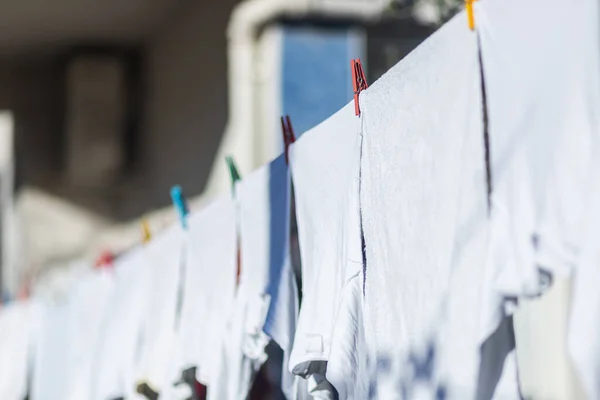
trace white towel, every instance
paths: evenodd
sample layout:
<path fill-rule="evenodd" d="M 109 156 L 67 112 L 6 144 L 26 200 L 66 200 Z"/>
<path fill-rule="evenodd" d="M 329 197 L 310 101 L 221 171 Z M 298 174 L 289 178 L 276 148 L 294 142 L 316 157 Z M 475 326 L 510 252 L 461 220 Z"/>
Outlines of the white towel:
<path fill-rule="evenodd" d="M 359 225 L 358 194 L 360 155 L 360 136 L 361 120 L 354 113 L 354 105 L 350 103 L 327 120 L 301 136 L 290 148 L 290 161 L 295 192 L 299 239 L 302 262 L 302 302 L 290 363 L 290 371 L 301 376 L 313 375 L 312 390 L 314 396 L 329 396 L 323 366 L 317 367 L 315 363 L 329 360 L 333 327 L 340 305 L 343 286 L 362 269 L 362 255 Z M 318 374 L 311 373 L 317 368 Z M 321 395 L 316 393 L 325 390 Z"/>
<path fill-rule="evenodd" d="M 488 228 L 480 73 L 475 33 L 468 31 L 465 13 L 460 13 L 368 89 L 361 99 L 363 105 L 364 143 L 362 166 L 361 199 L 367 255 L 365 309 L 365 327 L 372 373 L 371 398 L 440 398 L 461 399 L 476 398 L 480 357 L 479 316 L 481 312 L 481 285 L 484 280 Z M 516 378 L 514 374 L 509 388 L 516 391 Z M 509 345 L 512 338 L 508 335 L 502 344 Z"/>
<path fill-rule="evenodd" d="M 142 342 L 142 329 L 149 293 L 152 274 L 150 265 L 146 257 L 145 248 L 135 248 L 115 261 L 115 287 L 114 294 L 106 310 L 100 336 L 99 344 L 95 350 L 94 373 L 91 399 L 103 400 L 123 397 L 129 399 L 137 398 L 135 369 L 138 363 L 139 352 Z"/>
<path fill-rule="evenodd" d="M 29 389 L 29 380 L 32 369 L 33 346 L 32 337 L 35 327 L 37 306 L 32 302 L 14 302 L 0 308 L 0 398 L 9 400 L 13 399 L 20 400 L 27 397 Z"/>
<path fill-rule="evenodd" d="M 218 371 L 217 385 L 210 385 L 209 398 L 220 399 L 239 399 L 247 396 L 253 378 L 266 358 L 265 348 L 271 338 L 284 350 L 283 391 L 289 399 L 295 399 L 295 378 L 287 369 L 287 361 L 291 349 L 298 310 L 296 281 L 291 267 L 289 244 L 290 176 L 284 157 L 280 156 L 272 162 L 258 169 L 237 184 L 236 195 L 239 206 L 241 249 L 241 275 L 233 313 L 225 334 L 226 339 L 222 341 L 221 362 Z"/>
<path fill-rule="evenodd" d="M 497 271 L 502 271 L 501 290 L 516 295 L 530 295 L 540 293 L 539 270 L 566 275 L 574 272 L 574 300 L 569 341 L 571 354 L 590 398 L 600 397 L 598 381 L 592 365 L 597 365 L 599 356 L 589 350 L 595 346 L 596 329 L 590 325 L 590 307 L 597 303 L 595 290 L 587 289 L 587 281 L 594 276 L 592 270 L 582 271 L 588 257 L 582 254 L 584 225 L 593 213 L 593 208 L 586 208 L 589 188 L 596 179 L 592 173 L 591 162 L 597 157 L 598 123 L 598 110 L 600 106 L 598 2 L 593 0 L 580 1 L 569 5 L 557 0 L 543 1 L 490 0 L 477 4 L 476 13 L 481 39 L 488 92 L 494 187 L 494 213 L 504 215 L 498 224 L 513 237 L 510 246 L 503 245 L 500 252 L 510 255 L 504 260 L 498 259 Z"/>

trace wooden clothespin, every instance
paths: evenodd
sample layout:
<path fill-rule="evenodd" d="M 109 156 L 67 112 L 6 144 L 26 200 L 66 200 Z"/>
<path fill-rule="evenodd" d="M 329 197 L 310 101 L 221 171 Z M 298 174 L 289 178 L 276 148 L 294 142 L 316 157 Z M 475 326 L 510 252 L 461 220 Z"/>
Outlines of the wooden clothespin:
<path fill-rule="evenodd" d="M 235 188 L 235 184 L 240 180 L 241 180 L 241 176 L 234 160 L 232 156 L 226 156 L 226 162 L 228 166 L 230 174 L 231 182 L 233 190 Z"/>
<path fill-rule="evenodd" d="M 181 225 L 183 229 L 187 229 L 187 222 L 188 208 L 184 198 L 181 186 L 177 185 L 171 188 L 171 196 L 173 204 L 177 211 L 179 216 Z"/>
<path fill-rule="evenodd" d="M 470 29 L 472 32 L 475 28 L 475 24 L 474 11 L 473 4 L 475 0 L 465 0 L 465 8 L 467 16 L 469 30 Z"/>
<path fill-rule="evenodd" d="M 285 117 L 281 116 L 282 131 L 284 142 L 285 150 L 285 154 L 286 164 L 289 164 L 289 146 L 296 140 L 293 128 L 291 122 L 290 117 L 286 115 Z"/>
<path fill-rule="evenodd" d="M 368 85 L 366 79 L 362 65 L 361 60 L 358 58 L 352 60 L 351 63 L 352 78 L 353 84 L 354 96 L 355 112 L 357 116 L 360 116 L 361 114 L 359 102 L 359 95 L 362 91 L 367 89 Z"/>
<path fill-rule="evenodd" d="M 148 221 L 145 218 L 142 222 L 141 226 L 142 232 L 142 244 L 146 244 L 150 242 L 152 236 Z"/>

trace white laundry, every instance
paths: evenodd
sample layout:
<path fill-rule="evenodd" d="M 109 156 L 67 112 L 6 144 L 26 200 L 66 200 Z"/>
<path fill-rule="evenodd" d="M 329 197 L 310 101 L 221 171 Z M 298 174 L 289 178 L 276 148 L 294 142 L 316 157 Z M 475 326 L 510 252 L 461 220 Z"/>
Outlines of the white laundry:
<path fill-rule="evenodd" d="M 597 178 L 600 171 L 600 166 L 596 165 L 593 170 L 597 177 L 591 187 L 586 210 L 586 221 L 584 227 L 584 235 L 581 254 L 572 282 L 570 318 L 567 341 L 570 355 L 574 364 L 575 370 L 579 377 L 578 382 L 573 383 L 573 394 L 582 389 L 588 399 L 600 399 L 600 338 L 598 334 L 600 327 L 600 296 L 597 285 L 600 278 L 600 247 L 598 243 L 598 232 L 600 225 L 600 183 Z M 598 143 L 596 139 L 594 146 L 597 150 Z M 582 388 L 576 388 L 579 381 Z"/>
<path fill-rule="evenodd" d="M 219 386 L 212 385 L 208 392 L 210 399 L 236 399 L 245 398 L 250 389 L 253 378 L 266 359 L 265 348 L 271 338 L 284 350 L 284 368 L 282 381 L 283 389 L 289 399 L 295 398 L 296 378 L 287 369 L 287 361 L 291 349 L 298 310 L 296 284 L 290 261 L 289 243 L 290 178 L 284 155 L 258 169 L 236 185 L 236 196 L 239 206 L 241 249 L 241 275 L 233 312 L 222 345 L 218 376 Z"/>
<path fill-rule="evenodd" d="M 301 376 L 312 376 L 311 392 L 315 398 L 329 398 L 331 389 L 324 376 L 326 369 L 324 363 L 329 360 L 333 327 L 340 305 L 344 285 L 362 269 L 362 254 L 360 236 L 351 233 L 359 231 L 358 193 L 361 141 L 361 120 L 354 114 L 354 105 L 350 103 L 326 121 L 302 135 L 290 148 L 290 162 L 295 190 L 299 240 L 302 260 L 302 302 L 290 362 L 290 371 Z"/>
<path fill-rule="evenodd" d="M 77 282 L 69 296 L 68 333 L 69 346 L 67 355 L 68 361 L 68 376 L 67 393 L 64 399 L 75 400 L 92 397 L 91 389 L 93 377 L 96 373 L 94 360 L 95 352 L 100 341 L 105 312 L 114 292 L 114 273 L 112 266 L 92 271 Z"/>
<path fill-rule="evenodd" d="M 364 143 L 362 165 L 361 200 L 367 256 L 364 320 L 371 372 L 371 398 L 396 399 L 429 398 L 473 399 L 478 388 L 481 339 L 479 335 L 482 289 L 488 245 L 488 229 L 483 124 L 483 108 L 476 36 L 468 30 L 465 15 L 461 12 L 361 95 L 364 129 Z M 514 376 L 501 386 L 512 395 L 517 389 Z M 511 332 L 504 332 L 502 345 L 512 345 Z M 506 369 L 514 371 L 514 357 L 510 357 Z"/>
<path fill-rule="evenodd" d="M 556 0 L 549 1 L 535 0 L 524 2 L 491 0 L 477 4 L 476 13 L 481 40 L 488 93 L 494 189 L 494 207 L 505 216 L 498 226 L 513 237 L 506 260 L 498 259 L 497 271 L 502 271 L 500 291 L 516 296 L 537 294 L 545 289 L 540 284 L 540 271 L 564 275 L 573 274 L 573 296 L 572 317 L 569 335 L 569 350 L 589 398 L 600 398 L 597 367 L 600 354 L 591 350 L 597 346 L 596 329 L 592 326 L 591 307 L 597 306 L 596 290 L 587 286 L 595 274 L 590 249 L 583 236 L 588 219 L 593 218 L 593 207 L 587 205 L 589 189 L 596 180 L 591 163 L 598 155 L 598 110 L 600 106 L 599 53 L 600 48 L 598 2 L 590 0 L 567 5 Z M 531 21 L 535 21 L 535 29 L 531 29 Z"/>
<path fill-rule="evenodd" d="M 143 341 L 141 351 L 140 363 L 136 370 L 136 383 L 141 384 L 145 383 L 151 390 L 158 393 L 165 389 L 165 378 L 168 374 L 168 368 L 170 364 L 171 354 L 175 346 L 180 315 L 182 273 L 185 267 L 188 235 L 177 225 L 158 235 L 146 246 L 148 263 L 147 273 L 151 275 L 151 280 L 145 301 L 147 302 L 142 331 Z"/>
<path fill-rule="evenodd" d="M 581 218 L 590 169 L 592 136 L 597 128 L 595 107 L 598 103 L 598 27 L 597 4 L 593 1 L 582 1 L 568 11 L 571 18 L 563 18 L 567 8 L 563 2 L 535 0 L 526 2 L 492 0 L 477 5 L 476 14 L 481 41 L 489 103 L 493 182 L 499 188 L 494 190 L 494 205 L 506 212 L 509 226 L 519 231 L 512 233 L 520 242 L 515 245 L 520 256 L 518 272 L 532 281 L 513 285 L 521 292 L 536 294 L 537 266 L 560 273 L 568 273 L 576 258 L 580 235 Z M 518 188 L 508 195 L 504 194 L 503 186 L 516 179 L 523 181 L 524 188 Z M 536 20 L 536 30 L 530 30 L 532 20 Z M 544 18 L 539 18 L 540 7 L 544 7 Z M 521 194 L 527 188 L 531 193 Z M 523 272 L 524 268 L 534 272 Z"/>
<path fill-rule="evenodd" d="M 343 287 L 339 313 L 335 321 L 332 337 L 331 351 L 326 374 L 327 379 L 336 389 L 340 399 L 356 400 L 363 399 L 368 399 L 370 386 L 369 377 L 368 350 L 366 346 L 363 316 L 363 275 L 362 270 Z"/>
<path fill-rule="evenodd" d="M 73 281 L 62 299 L 43 298 L 40 307 L 40 322 L 36 330 L 35 357 L 31 399 L 58 398 L 62 399 L 89 398 L 94 370 L 94 351 L 98 343 L 103 316 L 114 287 L 113 272 L 108 269 L 85 271 Z"/>
<path fill-rule="evenodd" d="M 37 331 L 36 329 L 34 364 L 32 380 L 31 399 L 36 400 L 66 398 L 69 373 L 68 355 L 70 342 L 69 337 L 69 311 L 67 302 L 53 303 L 45 301 L 40 304 L 40 321 Z"/>
<path fill-rule="evenodd" d="M 37 306 L 32 302 L 14 302 L 0 308 L 0 398 L 8 400 L 21 400 L 26 398 L 29 393 L 30 374 L 32 370 L 33 347 L 32 337 L 35 327 Z"/>
<path fill-rule="evenodd" d="M 94 374 L 91 399 L 101 400 L 123 398 L 132 399 L 139 398 L 136 388 L 136 378 L 135 369 L 139 361 L 141 347 L 143 340 L 142 334 L 143 316 L 145 316 L 151 281 L 150 265 L 146 256 L 145 248 L 136 248 L 116 260 L 114 269 L 115 277 L 115 288 L 114 295 L 107 307 L 101 331 L 101 337 L 95 353 Z"/>
<path fill-rule="evenodd" d="M 236 254 L 235 205 L 229 193 L 220 197 L 201 210 L 190 214 L 188 218 L 190 244 L 185 272 L 184 287 L 184 294 L 178 338 L 178 355 L 172 377 L 181 380 L 181 372 L 190 368 L 196 368 L 196 379 L 210 388 L 211 378 L 215 373 L 220 342 L 223 337 L 224 326 L 231 312 L 235 294 L 236 270 Z"/>

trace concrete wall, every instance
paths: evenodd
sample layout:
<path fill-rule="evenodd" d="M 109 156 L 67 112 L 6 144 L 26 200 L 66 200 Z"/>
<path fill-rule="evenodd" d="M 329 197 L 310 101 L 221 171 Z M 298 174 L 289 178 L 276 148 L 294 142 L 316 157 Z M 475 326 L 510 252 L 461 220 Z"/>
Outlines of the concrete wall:
<path fill-rule="evenodd" d="M 146 157 L 146 170 L 150 172 L 156 197 L 165 196 L 172 184 L 180 183 L 188 195 L 200 194 L 205 186 L 227 121 L 227 69 L 225 29 L 235 0 L 225 0 L 217 3 L 195 2 L 176 16 L 148 47 L 147 62 L 148 95 L 146 105 L 144 153 Z"/>

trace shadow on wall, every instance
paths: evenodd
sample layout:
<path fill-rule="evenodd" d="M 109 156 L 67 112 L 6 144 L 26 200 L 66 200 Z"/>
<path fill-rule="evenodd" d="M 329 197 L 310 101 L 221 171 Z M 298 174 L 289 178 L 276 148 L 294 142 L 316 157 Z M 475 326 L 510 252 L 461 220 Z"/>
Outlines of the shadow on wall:
<path fill-rule="evenodd" d="M 227 88 L 226 29 L 231 11 L 237 0 L 227 0 L 216 2 L 185 2 L 143 43 L 131 46 L 139 56 L 139 66 L 130 71 L 141 84 L 137 91 L 139 100 L 127 119 L 125 132 L 122 143 L 125 157 L 124 167 L 112 184 L 106 186 L 73 184 L 66 177 L 67 143 L 65 109 L 66 99 L 64 57 L 58 54 L 32 55 L 0 61 L 0 107 L 15 111 L 15 148 L 17 168 L 16 186 L 34 186 L 110 220 L 123 221 L 132 219 L 157 208 L 170 204 L 169 189 L 174 184 L 182 185 L 187 196 L 199 195 L 204 189 L 227 122 Z"/>

